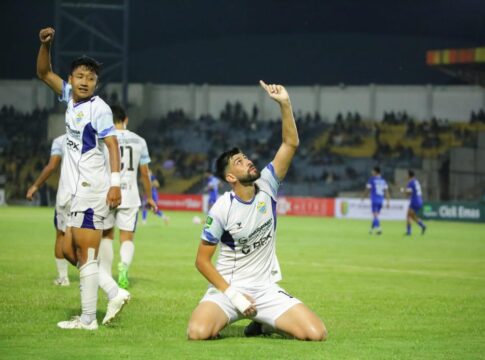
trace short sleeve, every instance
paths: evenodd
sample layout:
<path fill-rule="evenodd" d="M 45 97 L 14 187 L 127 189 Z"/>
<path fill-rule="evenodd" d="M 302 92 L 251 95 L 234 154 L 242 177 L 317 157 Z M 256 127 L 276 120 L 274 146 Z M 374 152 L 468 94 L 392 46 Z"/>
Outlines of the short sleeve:
<path fill-rule="evenodd" d="M 269 186 L 272 193 L 271 195 L 276 198 L 278 190 L 281 184 L 280 180 L 278 178 L 275 173 L 275 171 L 272 163 L 269 163 L 261 172 L 261 179 L 265 181 Z"/>
<path fill-rule="evenodd" d="M 60 136 L 53 140 L 51 148 L 51 151 L 50 156 L 60 156 L 62 157 L 64 153 L 64 142 L 65 138 L 64 136 Z"/>
<path fill-rule="evenodd" d="M 367 182 L 366 187 L 367 189 L 371 189 L 372 187 L 372 179 L 369 179 Z"/>
<path fill-rule="evenodd" d="M 72 97 L 72 87 L 70 84 L 63 80 L 62 92 L 60 96 L 59 94 L 58 100 L 61 102 L 63 102 L 68 103 Z"/>
<path fill-rule="evenodd" d="M 140 160 L 140 165 L 145 165 L 149 163 L 150 163 L 151 160 L 149 154 L 147 145 L 145 140 L 143 138 L 142 140 L 142 144 Z"/>
<path fill-rule="evenodd" d="M 113 116 L 111 110 L 107 105 L 103 103 L 104 106 L 100 107 L 99 111 L 97 111 L 95 116 L 92 121 L 92 125 L 98 134 L 98 137 L 101 139 L 110 136 L 114 136 L 116 135 L 114 126 L 113 121 Z"/>
<path fill-rule="evenodd" d="M 223 198 L 219 198 L 221 199 L 213 206 L 209 212 L 201 235 L 201 239 L 208 242 L 213 244 L 217 244 L 220 242 L 222 235 L 225 231 L 224 226 L 222 219 L 221 213 L 221 207 L 223 204 Z"/>
<path fill-rule="evenodd" d="M 409 183 L 408 181 L 407 188 L 408 190 L 409 188 L 412 192 L 414 189 L 414 184 L 411 180 Z"/>

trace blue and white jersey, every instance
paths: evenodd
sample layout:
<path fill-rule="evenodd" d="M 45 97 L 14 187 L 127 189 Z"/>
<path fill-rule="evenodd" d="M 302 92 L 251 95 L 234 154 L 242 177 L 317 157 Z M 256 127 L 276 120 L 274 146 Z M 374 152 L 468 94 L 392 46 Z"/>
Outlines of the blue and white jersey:
<path fill-rule="evenodd" d="M 61 164 L 61 168 L 56 199 L 56 206 L 64 206 L 70 201 L 71 195 L 65 185 L 66 181 L 63 169 L 64 163 L 64 157 L 66 150 L 66 135 L 64 134 L 54 139 L 52 143 L 51 150 L 51 156 L 60 156 L 62 159 Z"/>
<path fill-rule="evenodd" d="M 74 104 L 72 97 L 72 86 L 64 81 L 62 93 L 59 100 L 67 103 L 65 120 L 66 130 L 66 154 L 62 170 L 66 176 L 66 187 L 73 196 L 87 198 L 106 196 L 110 183 L 107 165 L 103 150 L 104 144 L 101 140 L 106 137 L 115 135 L 112 113 L 110 107 L 99 97 L 95 96 Z"/>
<path fill-rule="evenodd" d="M 368 181 L 366 186 L 370 191 L 370 198 L 372 203 L 382 203 L 384 199 L 385 195 L 385 190 L 389 189 L 388 188 L 387 182 L 379 175 L 377 176 L 372 176 Z"/>
<path fill-rule="evenodd" d="M 408 182 L 407 187 L 407 192 L 410 193 L 410 201 L 411 205 L 416 206 L 421 206 L 423 201 L 422 200 L 422 193 L 421 186 L 418 180 L 416 179 L 412 179 Z"/>
<path fill-rule="evenodd" d="M 215 176 L 213 175 L 208 176 L 207 184 L 209 199 L 209 201 L 214 202 L 216 201 L 219 195 L 218 189 L 219 189 L 220 180 Z"/>
<path fill-rule="evenodd" d="M 226 192 L 219 198 L 210 210 L 201 236 L 202 240 L 215 244 L 220 243 L 220 249 L 217 261 L 216 268 L 228 283 L 232 285 L 245 287 L 258 288 L 280 281 L 282 277 L 275 250 L 277 217 L 276 212 L 277 193 L 280 183 L 275 174 L 273 166 L 270 162 L 261 172 L 261 177 L 255 182 L 256 188 L 256 193 L 253 199 L 248 202 L 239 199 L 234 192 Z"/>
<path fill-rule="evenodd" d="M 119 208 L 126 208 L 139 207 L 141 204 L 138 186 L 138 172 L 139 166 L 149 164 L 150 162 L 150 158 L 146 142 L 144 139 L 135 133 L 128 130 L 122 130 L 116 129 L 115 131 L 118 141 L 120 149 L 120 166 L 121 188 L 122 201 Z M 109 168 L 109 153 L 106 146 L 105 149 L 106 160 Z"/>

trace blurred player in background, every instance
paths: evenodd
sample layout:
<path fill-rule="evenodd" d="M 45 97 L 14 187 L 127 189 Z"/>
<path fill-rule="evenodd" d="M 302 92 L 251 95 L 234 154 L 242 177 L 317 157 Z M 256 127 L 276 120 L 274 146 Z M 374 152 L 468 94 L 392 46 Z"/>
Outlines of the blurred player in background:
<path fill-rule="evenodd" d="M 415 178 L 415 174 L 413 170 L 408 170 L 408 176 L 409 180 L 406 188 L 401 188 L 401 191 L 408 195 L 410 202 L 407 214 L 407 220 L 406 235 L 411 235 L 412 220 L 414 221 L 420 226 L 421 230 L 421 234 L 424 234 L 426 230 L 426 227 L 421 219 L 417 215 L 419 211 L 423 206 L 422 193 L 420 182 Z"/>
<path fill-rule="evenodd" d="M 321 320 L 299 300 L 290 295 L 276 283 L 282 278 L 275 250 L 276 238 L 276 209 L 277 193 L 280 183 L 284 179 L 299 144 L 298 134 L 288 93 L 282 85 L 268 85 L 261 81 L 261 87 L 280 105 L 282 121 L 282 142 L 272 162 L 260 172 L 240 150 L 235 148 L 222 154 L 217 161 L 217 174 L 223 180 L 229 183 L 232 189 L 219 198 L 209 212 L 201 238 L 196 261 L 197 268 L 210 284 L 209 288 L 201 301 L 192 314 L 188 326 L 188 338 L 192 340 L 203 340 L 215 338 L 225 326 L 242 318 L 250 318 L 254 320 L 245 330 L 247 337 L 278 331 L 301 340 L 325 340 L 326 330 Z M 216 266 L 211 261 L 217 247 L 217 243 L 221 246 Z"/>
<path fill-rule="evenodd" d="M 110 211 L 108 217 L 104 219 L 104 225 L 103 238 L 100 245 L 98 258 L 100 267 L 103 267 L 111 276 L 111 271 L 113 259 L 113 252 L 114 226 L 116 225 L 120 231 L 120 261 L 118 265 L 118 285 L 125 290 L 129 287 L 128 271 L 133 259 L 135 249 L 134 238 L 139 208 L 141 204 L 138 186 L 138 169 L 139 169 L 145 194 L 151 194 L 152 190 L 149 167 L 150 159 L 146 141 L 138 135 L 126 129 L 129 119 L 122 107 L 115 105 L 111 108 L 121 155 L 121 187 L 122 199 L 121 203 L 117 208 Z M 147 203 L 152 210 L 157 213 L 157 206 L 153 198 L 148 198 Z"/>
<path fill-rule="evenodd" d="M 52 71 L 50 51 L 55 32 L 53 28 L 45 28 L 40 31 L 39 35 L 41 43 L 37 58 L 37 76 L 59 95 L 59 100 L 67 103 L 65 119 L 66 129 L 66 153 L 63 159 L 61 171 L 66 178 L 66 187 L 71 196 L 70 214 L 68 224 L 71 228 L 72 241 L 80 274 L 81 316 L 74 316 L 71 320 L 59 322 L 58 326 L 63 329 L 77 329 L 94 330 L 98 328 L 96 311 L 99 283 L 105 283 L 111 289 L 108 294 L 109 302 L 103 324 L 109 323 L 119 312 L 130 297 L 127 291 L 119 288 L 114 280 L 105 271 L 98 267 L 97 258 L 103 227 L 103 220 L 108 214 L 110 208 L 115 208 L 121 203 L 119 149 L 110 108 L 102 99 L 94 95 L 100 71 L 100 64 L 88 57 L 81 57 L 72 62 L 68 82 L 65 81 Z M 103 142 L 108 148 L 110 160 L 111 178 L 108 172 L 103 150 Z"/>
<path fill-rule="evenodd" d="M 210 170 L 206 174 L 207 180 L 207 184 L 204 189 L 205 192 L 207 192 L 208 198 L 208 209 L 209 211 L 219 197 L 219 188 L 221 183 L 219 179 L 215 176 L 214 176 Z"/>
<path fill-rule="evenodd" d="M 150 195 L 145 194 L 143 198 L 142 211 L 142 224 L 146 224 L 147 221 L 148 211 L 150 207 L 148 200 L 148 196 L 151 196 L 151 200 L 157 205 L 159 199 L 158 190 L 160 188 L 160 184 L 157 179 L 155 175 L 150 171 L 150 175 L 151 187 L 152 190 Z M 168 216 L 164 214 L 162 210 L 157 207 L 155 214 L 163 220 L 166 225 L 169 221 L 170 220 Z"/>
<path fill-rule="evenodd" d="M 390 196 L 386 180 L 382 178 L 380 168 L 377 166 L 375 166 L 372 171 L 372 177 L 368 180 L 364 194 L 364 198 L 370 194 L 371 208 L 373 219 L 369 233 L 372 234 L 375 230 L 377 235 L 382 234 L 382 230 L 380 224 L 379 216 L 384 202 L 385 197 L 387 201 L 386 205 L 388 209 L 390 206 Z"/>
<path fill-rule="evenodd" d="M 54 218 L 54 223 L 56 230 L 55 253 L 55 259 L 58 276 L 54 281 L 54 284 L 60 286 L 70 286 L 68 275 L 68 262 L 65 258 L 63 250 L 64 236 L 70 236 L 70 230 L 66 231 L 68 216 L 70 209 L 70 193 L 66 190 L 63 177 L 63 173 L 61 171 L 59 179 Z M 65 134 L 54 139 L 52 143 L 50 158 L 48 163 L 43 169 L 33 184 L 28 190 L 26 196 L 28 200 L 32 201 L 34 195 L 39 189 L 59 166 L 65 153 L 66 139 Z"/>

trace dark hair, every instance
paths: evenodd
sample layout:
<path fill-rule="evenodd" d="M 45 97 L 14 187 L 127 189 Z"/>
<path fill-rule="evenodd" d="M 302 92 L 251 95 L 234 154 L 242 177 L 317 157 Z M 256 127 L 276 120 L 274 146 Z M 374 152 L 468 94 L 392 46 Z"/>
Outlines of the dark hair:
<path fill-rule="evenodd" d="M 379 166 L 375 166 L 373 169 L 375 173 L 376 172 L 378 174 L 382 173 L 381 172 L 380 167 Z"/>
<path fill-rule="evenodd" d="M 70 73 L 72 74 L 78 67 L 83 66 L 92 71 L 97 75 L 99 76 L 100 74 L 101 66 L 102 64 L 90 57 L 83 55 L 83 56 L 76 58 L 71 64 L 71 69 Z"/>
<path fill-rule="evenodd" d="M 226 182 L 225 176 L 225 172 L 231 158 L 235 155 L 241 153 L 241 150 L 236 147 L 232 149 L 223 153 L 217 158 L 216 165 L 216 175 L 222 180 Z"/>
<path fill-rule="evenodd" d="M 409 177 L 414 177 L 415 175 L 414 171 L 412 170 L 408 170 L 408 173 Z"/>
<path fill-rule="evenodd" d="M 120 123 L 124 121 L 126 117 L 126 114 L 124 110 L 121 106 L 117 105 L 111 105 L 110 107 L 113 114 L 113 122 L 116 123 Z"/>

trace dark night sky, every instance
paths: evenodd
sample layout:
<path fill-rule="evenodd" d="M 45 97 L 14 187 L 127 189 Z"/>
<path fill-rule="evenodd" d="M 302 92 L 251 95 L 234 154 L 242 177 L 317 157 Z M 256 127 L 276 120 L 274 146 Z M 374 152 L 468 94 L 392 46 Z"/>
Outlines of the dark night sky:
<path fill-rule="evenodd" d="M 342 0 L 336 1 L 239 0 L 189 1 L 130 1 L 130 80 L 139 82 L 168 83 L 253 83 L 259 75 L 268 74 L 295 84 L 322 83 L 422 83 L 426 82 L 446 83 L 448 78 L 424 66 L 424 53 L 427 48 L 461 47 L 485 45 L 485 0 L 387 1 Z M 35 58 L 38 47 L 38 32 L 40 28 L 54 24 L 54 0 L 3 0 L 0 5 L 3 50 L 0 62 L 0 78 L 31 78 L 35 76 Z M 105 25 L 114 29 L 119 28 L 122 20 L 112 16 Z"/>

